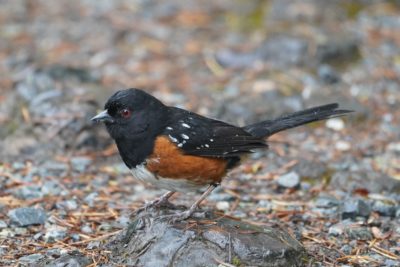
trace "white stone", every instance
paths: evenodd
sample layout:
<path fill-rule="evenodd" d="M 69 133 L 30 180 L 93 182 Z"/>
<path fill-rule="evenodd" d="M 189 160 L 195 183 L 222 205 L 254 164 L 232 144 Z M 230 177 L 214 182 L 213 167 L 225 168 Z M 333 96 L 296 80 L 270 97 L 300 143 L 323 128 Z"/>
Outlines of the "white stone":
<path fill-rule="evenodd" d="M 326 125 L 327 127 L 336 131 L 340 131 L 344 129 L 345 125 L 343 120 L 339 118 L 331 118 L 326 121 Z"/>

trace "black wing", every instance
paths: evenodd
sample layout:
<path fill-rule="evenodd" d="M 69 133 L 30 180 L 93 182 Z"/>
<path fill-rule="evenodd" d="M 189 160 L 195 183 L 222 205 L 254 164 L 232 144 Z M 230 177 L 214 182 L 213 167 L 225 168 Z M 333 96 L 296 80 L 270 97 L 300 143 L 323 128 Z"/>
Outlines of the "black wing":
<path fill-rule="evenodd" d="M 243 129 L 217 120 L 210 119 L 188 111 L 177 108 L 170 108 L 170 112 L 169 121 L 165 129 L 163 134 L 169 137 L 171 141 L 177 144 L 186 154 L 202 156 L 230 158 L 228 157 L 236 157 L 242 154 L 252 152 L 252 149 L 268 147 L 263 138 L 254 136 Z"/>

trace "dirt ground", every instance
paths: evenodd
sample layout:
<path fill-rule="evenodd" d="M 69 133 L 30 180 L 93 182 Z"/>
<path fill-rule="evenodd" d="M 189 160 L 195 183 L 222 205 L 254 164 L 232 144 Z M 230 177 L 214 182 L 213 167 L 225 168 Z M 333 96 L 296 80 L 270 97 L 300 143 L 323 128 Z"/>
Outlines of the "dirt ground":
<path fill-rule="evenodd" d="M 109 251 L 100 249 L 102 243 L 125 227 L 133 210 L 162 193 L 133 179 L 119 158 L 117 150 L 102 125 L 93 125 L 90 120 L 103 106 L 107 98 L 116 90 L 132 87 L 145 89 L 166 103 L 240 125 L 325 103 L 338 102 L 344 108 L 355 110 L 352 115 L 291 130 L 271 137 L 269 150 L 256 152 L 242 165 L 233 171 L 203 205 L 205 209 L 216 208 L 232 216 L 261 225 L 276 226 L 287 230 L 305 246 L 309 256 L 305 266 L 400 266 L 400 1 L 340 1 L 296 0 L 244 1 L 130 1 L 126 0 L 110 1 L 53 1 L 13 0 L 0 3 L 0 266 L 31 266 L 43 258 L 56 259 L 65 254 L 79 252 L 87 257 L 91 266 L 106 265 Z M 179 195 L 173 201 L 188 206 L 199 194 Z"/>

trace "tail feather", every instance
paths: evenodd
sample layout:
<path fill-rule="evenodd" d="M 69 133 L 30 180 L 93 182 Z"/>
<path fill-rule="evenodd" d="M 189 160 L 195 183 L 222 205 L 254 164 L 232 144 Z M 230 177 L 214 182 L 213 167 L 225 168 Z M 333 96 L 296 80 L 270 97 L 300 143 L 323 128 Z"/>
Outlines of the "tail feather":
<path fill-rule="evenodd" d="M 303 125 L 309 123 L 326 119 L 336 117 L 342 116 L 345 114 L 353 112 L 352 110 L 336 109 L 340 106 L 336 103 L 335 103 L 325 105 L 311 108 L 300 111 L 286 115 L 280 117 L 272 120 L 266 120 L 258 123 L 252 124 L 242 128 L 254 136 L 261 137 L 268 137 L 278 132 L 288 129 Z"/>

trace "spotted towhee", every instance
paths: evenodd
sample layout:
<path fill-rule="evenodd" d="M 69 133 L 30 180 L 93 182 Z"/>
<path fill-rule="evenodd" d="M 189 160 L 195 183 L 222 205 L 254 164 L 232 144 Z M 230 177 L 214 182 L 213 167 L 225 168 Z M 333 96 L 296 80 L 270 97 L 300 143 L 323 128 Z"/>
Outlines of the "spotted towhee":
<path fill-rule="evenodd" d="M 178 215 L 178 219 L 186 219 L 193 213 L 200 203 L 221 181 L 229 170 L 239 165 L 242 156 L 251 153 L 254 149 L 267 148 L 266 138 L 278 132 L 308 123 L 338 116 L 351 112 L 347 110 L 337 109 L 339 104 L 329 104 L 308 109 L 280 117 L 276 119 L 268 120 L 242 127 L 238 127 L 218 120 L 211 119 L 183 109 L 167 106 L 154 97 L 139 89 L 120 90 L 110 97 L 105 105 L 105 110 L 91 119 L 97 122 L 104 122 L 109 133 L 116 143 L 121 157 L 136 179 L 170 191 L 149 205 L 160 205 L 166 202 L 176 192 L 182 192 L 193 191 L 208 186 L 201 198 L 194 203 L 190 209 Z"/>

